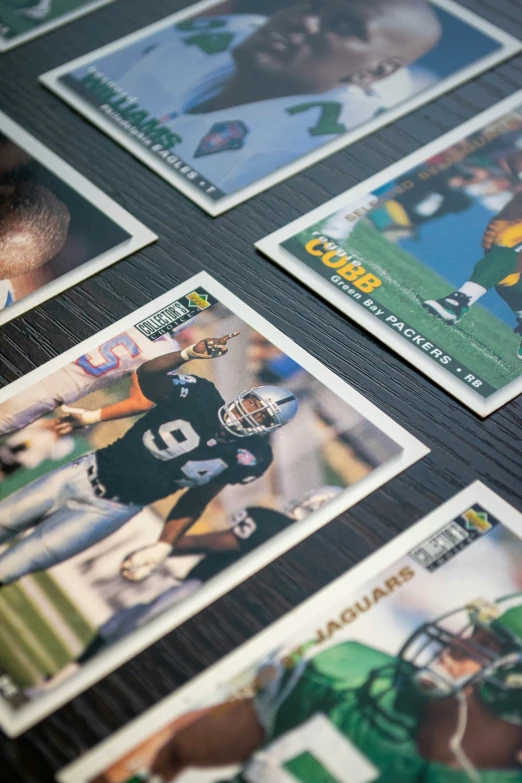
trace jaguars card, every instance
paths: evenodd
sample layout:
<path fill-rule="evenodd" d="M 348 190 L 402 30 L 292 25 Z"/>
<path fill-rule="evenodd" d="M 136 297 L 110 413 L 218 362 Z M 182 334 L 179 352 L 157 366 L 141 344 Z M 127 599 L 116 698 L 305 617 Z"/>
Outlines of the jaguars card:
<path fill-rule="evenodd" d="M 115 202 L 0 111 L 0 325 L 43 302 L 156 240 L 156 236 Z"/>
<path fill-rule="evenodd" d="M 161 176 L 213 216 L 219 214 L 461 83 L 521 49 L 518 41 L 451 0 L 322 0 L 318 3 L 295 0 L 205 0 L 41 76 L 42 82 Z"/>
<path fill-rule="evenodd" d="M 13 737 L 133 656 L 426 454 L 429 449 L 203 272 L 0 392 L 0 726 Z"/>
<path fill-rule="evenodd" d="M 430 780 L 457 783 L 521 783 L 522 775 L 522 515 L 482 484 L 477 481 L 355 568 L 72 765 L 57 776 L 60 783 L 413 783 Z"/>
<path fill-rule="evenodd" d="M 522 392 L 522 90 L 453 131 L 257 243 L 258 248 L 393 349 L 480 416 L 488 415 Z"/>
<path fill-rule="evenodd" d="M 112 1 L 113 0 L 0 0 L 0 52 L 4 52 L 92 11 Z"/>

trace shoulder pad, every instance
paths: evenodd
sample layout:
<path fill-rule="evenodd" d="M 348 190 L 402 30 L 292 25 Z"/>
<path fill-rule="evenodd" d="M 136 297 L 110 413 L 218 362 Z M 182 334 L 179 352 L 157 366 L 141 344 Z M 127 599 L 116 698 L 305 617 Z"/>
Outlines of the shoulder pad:
<path fill-rule="evenodd" d="M 395 661 L 396 659 L 380 651 L 357 642 L 346 642 L 335 645 L 311 658 L 309 666 L 316 673 L 332 681 L 333 687 L 356 687 L 365 682 L 370 672 L 375 669 Z"/>

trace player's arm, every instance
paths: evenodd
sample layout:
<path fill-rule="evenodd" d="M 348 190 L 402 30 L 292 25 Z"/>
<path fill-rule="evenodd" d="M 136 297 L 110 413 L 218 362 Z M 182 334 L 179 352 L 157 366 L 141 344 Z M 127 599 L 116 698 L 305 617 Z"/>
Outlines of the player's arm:
<path fill-rule="evenodd" d="M 223 484 L 211 482 L 203 486 L 191 488 L 180 498 L 167 517 L 160 538 L 156 543 L 141 548 L 129 554 L 123 561 L 121 565 L 121 575 L 129 581 L 141 581 L 147 577 L 172 554 L 177 554 L 176 547 L 177 543 L 195 523 L 204 511 L 206 507 L 223 488 Z"/>
<path fill-rule="evenodd" d="M 154 403 L 144 396 L 139 385 L 137 376 L 134 372 L 131 377 L 129 396 L 123 400 L 96 410 L 91 410 L 62 406 L 65 415 L 60 417 L 53 426 L 59 435 L 67 435 L 72 431 L 96 423 L 129 417 L 143 413 L 154 407 Z"/>
<path fill-rule="evenodd" d="M 159 775 L 164 781 L 175 781 L 182 772 L 191 767 L 206 768 L 223 766 L 242 763 L 263 745 L 265 737 L 264 731 L 259 721 L 252 699 L 242 699 L 218 705 L 202 715 L 179 731 L 166 743 L 158 751 L 151 765 L 151 773 Z"/>
<path fill-rule="evenodd" d="M 496 242 L 503 231 L 511 226 L 522 222 L 522 192 L 516 194 L 512 199 L 488 224 L 482 240 L 482 246 L 487 252 L 491 247 Z"/>
<path fill-rule="evenodd" d="M 237 539 L 231 530 L 224 530 L 196 535 L 184 534 L 175 545 L 174 555 L 196 555 L 203 554 L 205 555 L 220 552 L 238 551 L 240 547 Z"/>
<path fill-rule="evenodd" d="M 170 391 L 171 386 L 168 374 L 176 370 L 185 363 L 195 359 L 202 360 L 220 358 L 228 352 L 227 342 L 240 333 L 236 332 L 217 338 L 210 338 L 204 339 L 193 345 L 179 351 L 172 352 L 155 358 L 143 363 L 137 370 L 137 377 L 139 386 L 142 393 L 147 399 L 154 403 L 160 403 Z"/>

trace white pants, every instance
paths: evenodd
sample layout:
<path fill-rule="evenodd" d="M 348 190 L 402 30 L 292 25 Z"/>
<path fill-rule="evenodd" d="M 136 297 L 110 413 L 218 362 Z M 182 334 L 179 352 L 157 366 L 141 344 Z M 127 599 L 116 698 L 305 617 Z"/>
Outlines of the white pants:
<path fill-rule="evenodd" d="M 96 454 L 89 454 L 34 481 L 12 494 L 0 504 L 0 545 L 18 534 L 35 527 L 30 534 L 21 538 L 0 555 L 0 583 L 9 584 L 27 574 L 51 567 L 83 551 L 113 533 L 142 510 L 142 506 L 123 504 L 97 496 L 89 478 L 89 469 L 96 471 Z"/>
<path fill-rule="evenodd" d="M 89 393 L 89 388 L 82 389 L 66 372 L 58 371 L 44 380 L 18 393 L 8 400 L 0 404 L 0 436 L 5 435 L 23 428 L 30 424 L 39 418 L 51 412 L 64 403 L 74 402 L 83 395 Z"/>

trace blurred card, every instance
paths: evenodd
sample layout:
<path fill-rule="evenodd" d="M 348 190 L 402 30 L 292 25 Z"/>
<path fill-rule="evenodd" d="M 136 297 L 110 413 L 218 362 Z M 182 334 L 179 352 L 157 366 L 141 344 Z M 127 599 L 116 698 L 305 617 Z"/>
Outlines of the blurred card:
<path fill-rule="evenodd" d="M 480 416 L 487 416 L 520 393 L 522 383 L 522 90 L 460 127 L 257 243 L 259 249 L 371 332 Z"/>
<path fill-rule="evenodd" d="M 104 193 L 0 111 L 0 325 L 10 320 L 154 241 L 156 236 Z"/>
<path fill-rule="evenodd" d="M 342 783 L 404 783 L 432 779 L 464 782 L 520 780 L 520 725 L 522 721 L 522 684 L 520 675 L 522 655 L 522 515 L 477 481 L 355 568 L 223 660 L 60 773 L 59 783 Z"/>
<path fill-rule="evenodd" d="M 487 69 L 520 49 L 521 43 L 451 0 L 402 0 L 305 3 L 276 0 L 203 1 L 98 50 L 42 75 L 42 82 L 211 215 L 217 215 L 316 162 Z"/>
<path fill-rule="evenodd" d="M 112 1 L 113 0 L 0 0 L 0 52 L 8 50 L 92 11 Z"/>
<path fill-rule="evenodd" d="M 0 725 L 14 736 L 127 660 L 426 454 L 428 449 L 204 272 L 0 392 L 0 584 Z"/>

